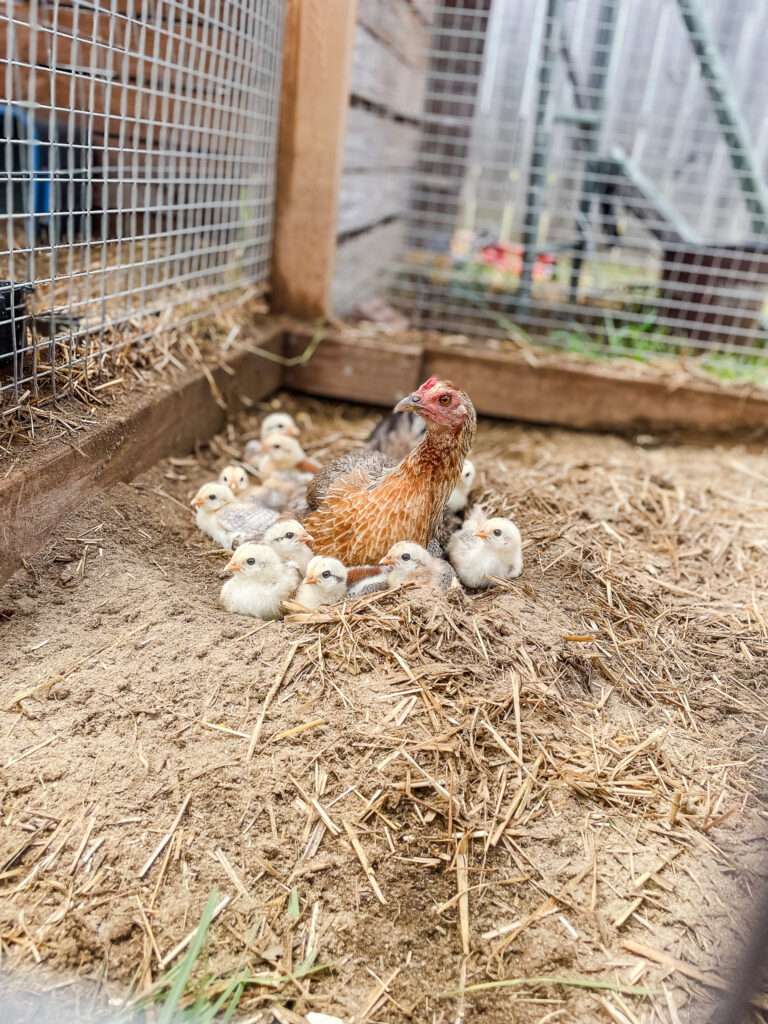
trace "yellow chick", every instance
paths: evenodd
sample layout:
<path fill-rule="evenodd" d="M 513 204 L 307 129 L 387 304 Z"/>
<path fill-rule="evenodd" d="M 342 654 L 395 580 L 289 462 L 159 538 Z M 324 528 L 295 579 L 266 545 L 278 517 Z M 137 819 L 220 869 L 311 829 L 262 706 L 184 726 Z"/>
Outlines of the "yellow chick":
<path fill-rule="evenodd" d="M 455 575 L 449 563 L 432 555 L 420 545 L 410 542 L 399 542 L 393 546 L 381 561 L 382 565 L 391 567 L 388 577 L 389 586 L 398 586 L 409 581 L 418 581 L 446 591 L 455 580 Z"/>
<path fill-rule="evenodd" d="M 260 439 L 254 439 L 247 442 L 244 451 L 244 461 L 251 465 L 255 465 L 260 457 L 264 453 L 263 444 L 268 434 L 279 433 L 292 438 L 299 438 L 300 432 L 296 422 L 290 414 L 282 412 L 275 412 L 266 416 L 261 425 L 260 432 Z"/>
<path fill-rule="evenodd" d="M 471 588 L 482 588 L 492 585 L 492 577 L 509 579 L 518 577 L 522 572 L 523 566 L 522 543 L 519 529 L 511 519 L 499 517 L 489 518 L 481 508 L 475 507 L 467 518 L 462 528 L 452 536 L 448 544 L 448 556 L 459 578 L 464 585 Z"/>
<path fill-rule="evenodd" d="M 446 507 L 449 512 L 455 514 L 464 510 L 468 501 L 469 494 L 474 484 L 476 476 L 476 470 L 472 461 L 467 458 L 464 462 L 460 479 L 458 483 L 449 496 Z"/>
<path fill-rule="evenodd" d="M 281 603 L 293 594 L 299 582 L 299 574 L 296 568 L 283 562 L 272 548 L 264 544 L 244 543 L 236 551 L 226 568 L 234 577 L 225 582 L 221 589 L 220 602 L 227 611 L 238 614 L 251 616 L 266 620 L 276 619 L 281 615 Z"/>
<path fill-rule="evenodd" d="M 280 520 L 266 530 L 263 537 L 263 543 L 273 548 L 283 561 L 296 565 L 302 574 L 306 574 L 309 563 L 313 556 L 313 552 L 308 545 L 313 542 L 313 538 L 297 520 Z"/>
<path fill-rule="evenodd" d="M 278 513 L 265 507 L 236 500 L 229 487 L 218 482 L 213 482 L 202 486 L 192 500 L 191 505 L 196 511 L 196 525 L 204 533 L 225 549 L 232 549 L 244 541 L 260 538 L 266 529 L 278 519 Z"/>
<path fill-rule="evenodd" d="M 347 570 L 341 562 L 334 558 L 315 556 L 309 562 L 305 577 L 297 592 L 296 600 L 307 609 L 314 610 L 326 605 L 332 605 L 344 599 L 347 589 Z"/>

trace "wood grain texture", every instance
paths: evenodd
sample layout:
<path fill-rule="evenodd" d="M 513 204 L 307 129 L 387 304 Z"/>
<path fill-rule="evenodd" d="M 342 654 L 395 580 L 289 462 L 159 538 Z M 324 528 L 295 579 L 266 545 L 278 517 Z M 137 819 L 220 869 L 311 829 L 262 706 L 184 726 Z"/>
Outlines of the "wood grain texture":
<path fill-rule="evenodd" d="M 352 94 L 379 105 L 402 116 L 417 119 L 421 116 L 425 84 L 424 69 L 406 64 L 391 47 L 377 38 L 360 23 L 355 31 L 351 84 Z"/>
<path fill-rule="evenodd" d="M 420 135 L 419 128 L 404 122 L 396 121 L 367 109 L 352 107 L 348 112 L 344 154 L 344 171 L 377 170 L 408 170 L 414 167 Z"/>
<path fill-rule="evenodd" d="M 407 0 L 358 0 L 358 22 L 387 46 L 406 64 L 415 68 L 424 68 L 426 64 L 426 55 L 428 48 L 428 29 L 416 8 Z"/>
<path fill-rule="evenodd" d="M 348 172 L 343 175 L 339 197 L 339 212 L 337 230 L 339 234 L 355 231 L 377 224 L 386 218 L 398 216 L 405 212 L 407 202 L 410 179 L 406 172 L 383 171 L 381 172 Z"/>
<path fill-rule="evenodd" d="M 36 458 L 0 481 L 0 583 L 7 579 L 23 561 L 45 546 L 58 523 L 95 493 L 121 481 L 128 481 L 170 454 L 185 454 L 223 428 L 226 415 L 214 399 L 209 382 L 201 372 L 192 372 L 172 387 L 142 399 L 129 393 L 86 437 L 77 436 L 78 450 L 59 441 L 49 445 Z M 219 369 L 211 372 L 228 408 L 237 410 L 243 396 L 252 402 L 263 399 L 279 386 L 282 372 L 278 365 L 243 352 L 231 360 L 234 376 Z M 265 338 L 259 338 L 259 346 L 278 353 L 282 346 L 282 329 L 276 325 Z"/>
<path fill-rule="evenodd" d="M 329 312 L 335 250 L 338 194 L 349 89 L 349 74 L 356 5 L 355 0 L 287 0 L 278 157 L 276 219 L 273 261 L 273 309 L 302 318 L 320 318 Z"/>
<path fill-rule="evenodd" d="M 331 334 L 320 345 L 310 363 L 304 366 L 286 368 L 283 380 L 284 386 L 309 394 L 386 406 L 394 405 L 400 398 L 409 393 L 420 383 L 421 345 L 378 338 L 373 340 L 357 337 L 347 340 Z M 306 347 L 310 336 L 307 332 L 293 331 L 285 341 L 285 353 L 289 356 L 299 355 Z"/>
<path fill-rule="evenodd" d="M 402 254 L 405 241 L 404 223 L 400 220 L 374 227 L 363 234 L 340 243 L 337 250 L 336 269 L 332 291 L 333 307 L 338 316 L 347 314 L 366 301 L 382 294 L 395 264 Z"/>

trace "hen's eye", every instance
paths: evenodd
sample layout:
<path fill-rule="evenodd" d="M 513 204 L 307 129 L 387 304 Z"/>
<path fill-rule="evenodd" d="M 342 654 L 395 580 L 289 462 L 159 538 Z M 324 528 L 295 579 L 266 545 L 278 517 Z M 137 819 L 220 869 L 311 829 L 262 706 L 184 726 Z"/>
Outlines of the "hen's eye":
<path fill-rule="evenodd" d="M 255 558 L 251 557 L 246 560 L 247 564 L 251 566 L 255 565 Z"/>
<path fill-rule="evenodd" d="M 494 536 L 499 537 L 503 534 L 502 533 L 501 529 L 497 528 L 493 531 Z"/>
<path fill-rule="evenodd" d="M 446 406 L 450 404 L 451 398 L 449 394 L 445 393 L 440 396 L 438 400 L 441 405 Z"/>
<path fill-rule="evenodd" d="M 331 574 L 331 572 L 327 570 L 326 570 L 321 574 L 322 578 L 326 579 L 330 578 Z"/>
<path fill-rule="evenodd" d="M 401 557 L 403 561 L 408 561 L 411 559 L 411 555 L 408 553 L 403 553 Z"/>

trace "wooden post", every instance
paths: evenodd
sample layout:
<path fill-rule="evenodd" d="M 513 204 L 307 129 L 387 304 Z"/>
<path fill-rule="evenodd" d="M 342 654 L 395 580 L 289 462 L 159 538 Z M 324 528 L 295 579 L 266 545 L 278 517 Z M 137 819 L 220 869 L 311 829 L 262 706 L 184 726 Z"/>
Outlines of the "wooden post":
<path fill-rule="evenodd" d="M 337 205 L 349 92 L 349 79 L 357 0 L 287 0 L 283 60 L 283 75 L 278 152 L 276 218 L 273 258 L 273 288 L 272 303 L 274 311 L 308 319 L 328 316 L 335 257 L 337 225 Z"/>

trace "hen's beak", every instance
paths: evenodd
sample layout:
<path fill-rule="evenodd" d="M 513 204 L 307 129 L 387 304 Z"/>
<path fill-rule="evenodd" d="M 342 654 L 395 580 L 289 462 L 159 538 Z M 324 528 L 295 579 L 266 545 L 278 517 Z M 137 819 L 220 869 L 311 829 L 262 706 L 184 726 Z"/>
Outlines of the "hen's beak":
<path fill-rule="evenodd" d="M 233 560 L 230 560 L 226 566 L 226 570 L 232 573 L 236 573 L 241 571 L 241 565 Z"/>
<path fill-rule="evenodd" d="M 421 396 L 416 391 L 408 396 L 400 400 L 395 406 L 393 412 L 400 413 L 408 411 L 417 411 L 421 408 L 422 402 Z"/>
<path fill-rule="evenodd" d="M 315 585 L 319 582 L 316 576 L 305 576 L 303 583 L 310 585 Z"/>
<path fill-rule="evenodd" d="M 475 531 L 474 535 L 477 539 L 484 540 L 488 540 L 490 536 L 489 532 L 483 530 Z"/>
<path fill-rule="evenodd" d="M 299 535 L 299 540 L 303 542 L 310 543 L 314 543 L 314 537 L 304 529 Z"/>

